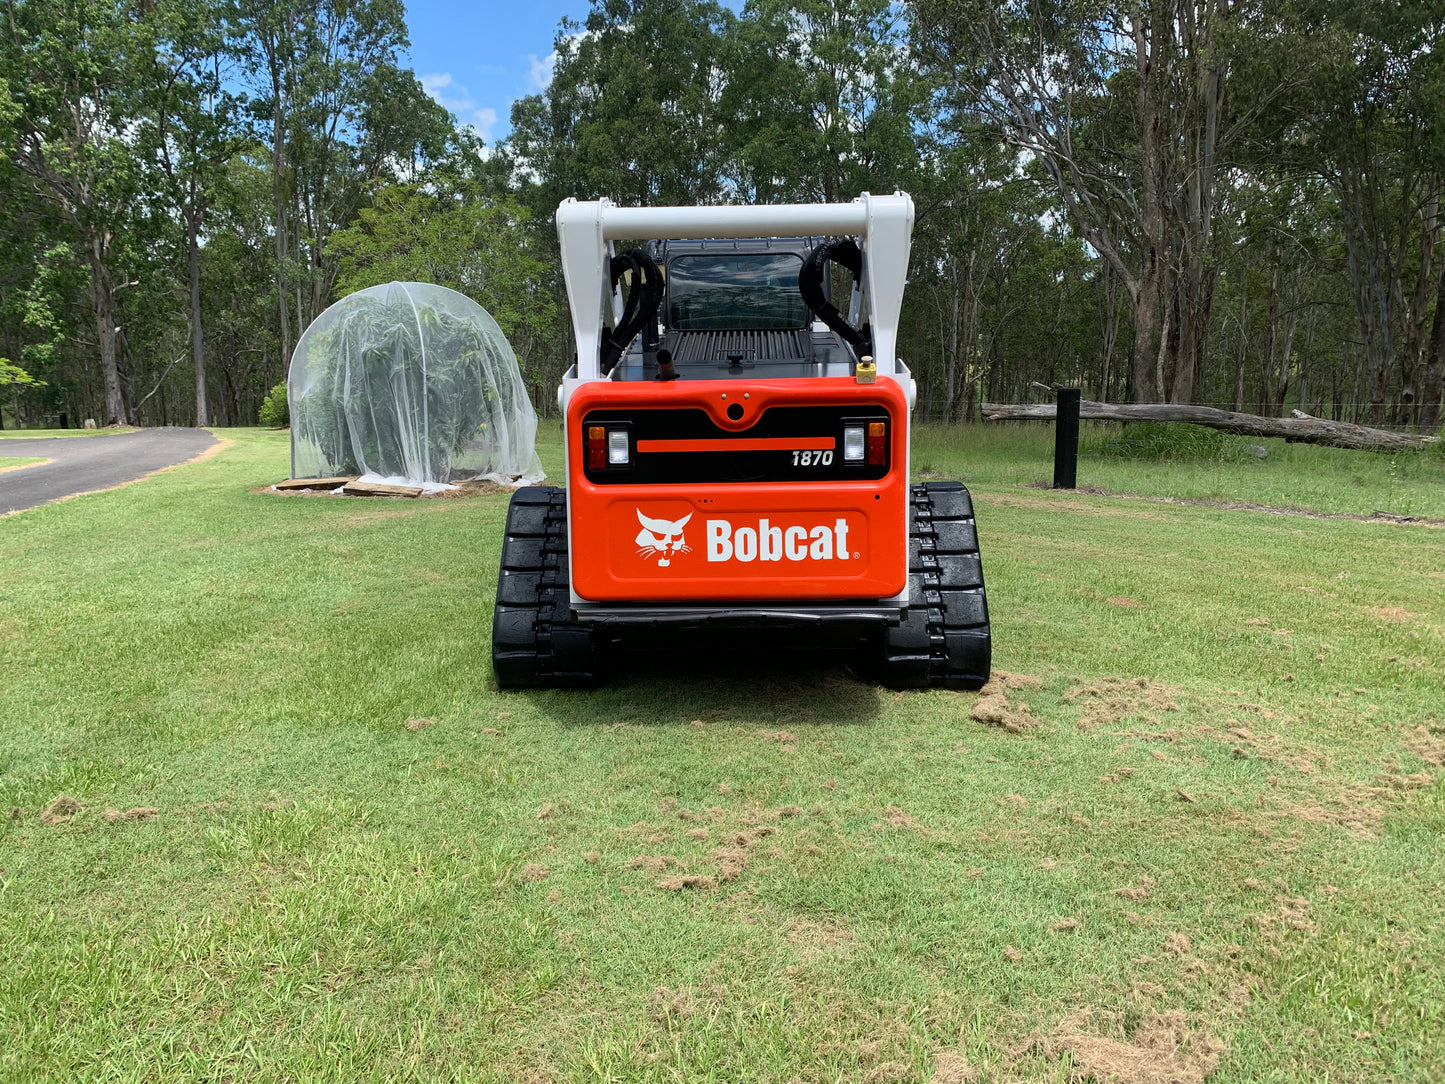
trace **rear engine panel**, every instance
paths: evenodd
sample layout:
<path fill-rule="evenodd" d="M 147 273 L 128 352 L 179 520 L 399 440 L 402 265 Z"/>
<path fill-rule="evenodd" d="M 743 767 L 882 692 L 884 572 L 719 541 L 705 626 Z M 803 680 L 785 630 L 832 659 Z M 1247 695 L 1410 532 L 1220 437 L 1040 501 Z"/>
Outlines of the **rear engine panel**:
<path fill-rule="evenodd" d="M 908 410 L 904 391 L 890 379 L 862 386 L 849 379 L 819 378 L 760 381 L 734 379 L 596 383 L 578 387 L 567 406 L 569 548 L 573 589 L 584 601 L 641 602 L 886 599 L 899 595 L 907 582 L 907 470 Z M 859 429 L 864 435 L 861 457 L 847 459 L 844 434 L 852 431 L 855 456 Z"/>

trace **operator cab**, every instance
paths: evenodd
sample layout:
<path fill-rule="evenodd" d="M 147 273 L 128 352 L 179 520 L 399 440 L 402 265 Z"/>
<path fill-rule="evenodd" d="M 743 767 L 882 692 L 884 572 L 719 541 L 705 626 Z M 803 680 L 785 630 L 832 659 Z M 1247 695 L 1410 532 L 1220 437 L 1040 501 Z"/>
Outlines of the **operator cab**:
<path fill-rule="evenodd" d="M 609 375 L 616 381 L 646 381 L 669 378 L 658 363 L 670 358 L 676 379 L 789 378 L 852 375 L 858 356 L 846 339 L 821 318 L 818 309 L 831 308 L 828 275 L 821 273 L 829 245 L 824 237 L 790 238 L 667 240 L 649 242 L 644 254 L 661 271 L 662 295 L 655 319 L 648 319 Z M 811 277 L 817 280 L 811 295 L 805 283 Z M 628 274 L 629 301 L 634 277 Z"/>

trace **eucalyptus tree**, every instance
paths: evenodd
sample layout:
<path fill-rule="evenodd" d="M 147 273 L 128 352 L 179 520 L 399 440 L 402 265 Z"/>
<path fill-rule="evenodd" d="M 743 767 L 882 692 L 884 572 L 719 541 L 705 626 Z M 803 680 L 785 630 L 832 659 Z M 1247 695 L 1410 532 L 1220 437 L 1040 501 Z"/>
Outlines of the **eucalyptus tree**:
<path fill-rule="evenodd" d="M 134 152 L 133 125 L 145 110 L 148 59 L 155 47 L 156 28 L 152 8 L 133 12 L 128 5 L 102 0 L 27 0 L 11 3 L 0 25 L 0 76 L 9 90 L 5 144 L 11 165 L 27 179 L 34 195 L 48 203 L 71 232 L 89 276 L 88 288 L 104 392 L 104 419 L 108 424 L 123 423 L 129 418 L 117 353 L 117 315 L 124 276 L 118 264 L 119 242 L 132 223 L 134 209 L 144 190 L 142 166 Z"/>
<path fill-rule="evenodd" d="M 338 288 L 347 293 L 392 281 L 413 281 L 439 284 L 466 294 L 485 308 L 509 338 L 525 371 L 546 352 L 546 338 L 555 331 L 557 308 L 549 291 L 554 271 L 550 245 L 539 248 L 529 227 L 530 212 L 510 194 L 494 192 L 475 182 L 384 187 L 350 225 L 332 234 L 330 251 L 339 272 Z"/>
<path fill-rule="evenodd" d="M 738 197 L 749 202 L 848 200 L 863 190 L 888 191 L 908 185 L 920 159 L 919 141 L 929 95 L 910 54 L 905 11 L 890 0 L 748 0 L 738 25 L 722 102 L 732 154 L 730 169 Z"/>
<path fill-rule="evenodd" d="M 186 0 L 156 4 L 161 29 L 152 61 L 147 115 L 138 129 L 138 142 L 154 165 L 154 194 L 162 198 L 166 212 L 176 215 L 184 237 L 188 334 L 194 378 L 196 425 L 210 425 L 201 297 L 201 248 L 209 210 L 227 176 L 227 163 L 244 145 L 240 122 L 240 101 L 230 89 L 231 61 L 221 6 L 211 0 Z"/>
<path fill-rule="evenodd" d="M 1220 201 L 1231 179 L 1230 154 L 1244 127 L 1228 92 L 1234 69 L 1255 28 L 1252 4 L 1235 0 L 1027 0 L 1004 6 L 988 0 L 913 0 L 916 46 L 964 104 L 990 118 L 1004 138 L 1045 170 L 1072 227 L 1107 264 L 1128 292 L 1134 327 L 1129 392 L 1138 401 L 1189 401 L 1200 389 L 1218 264 L 1213 234 Z"/>
<path fill-rule="evenodd" d="M 735 32 L 736 16 L 714 0 L 594 0 L 584 23 L 564 19 L 554 42 L 556 57 L 551 83 L 543 93 L 520 99 L 512 109 L 513 132 L 503 150 L 536 213 L 549 216 L 562 197 L 609 198 L 631 205 L 705 204 L 726 199 L 725 169 L 729 139 L 719 107 L 728 80 L 728 43 Z"/>
<path fill-rule="evenodd" d="M 401 0 L 234 0 L 228 18 L 249 84 L 251 111 L 268 144 L 272 192 L 276 290 L 282 355 L 288 356 L 294 339 L 329 301 L 336 274 L 326 255 L 330 231 L 353 218 L 375 183 L 397 181 L 413 162 L 447 153 L 452 144 L 453 124 L 445 109 L 431 100 L 399 58 L 408 43 Z"/>
<path fill-rule="evenodd" d="M 1273 39 L 1275 50 L 1292 41 L 1307 42 L 1311 60 L 1309 81 L 1273 115 L 1274 131 L 1292 169 L 1324 179 L 1333 195 L 1365 368 L 1365 389 L 1372 422 L 1438 425 L 1445 382 L 1445 319 L 1440 315 L 1445 303 L 1445 206 L 1445 136 L 1440 121 L 1445 109 L 1445 61 L 1439 5 L 1428 0 L 1401 0 L 1387 4 L 1345 0 L 1304 0 L 1287 8 L 1282 26 L 1293 36 Z"/>

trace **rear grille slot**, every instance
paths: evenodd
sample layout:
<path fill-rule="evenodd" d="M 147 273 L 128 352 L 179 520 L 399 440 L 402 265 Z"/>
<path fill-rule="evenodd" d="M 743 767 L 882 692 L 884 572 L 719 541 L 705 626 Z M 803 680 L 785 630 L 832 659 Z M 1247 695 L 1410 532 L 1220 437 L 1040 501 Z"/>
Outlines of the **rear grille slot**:
<path fill-rule="evenodd" d="M 738 330 L 734 331 L 678 331 L 673 353 L 675 362 L 684 364 L 709 362 L 727 363 L 731 357 L 741 357 L 743 362 L 807 360 L 810 356 L 807 330 Z"/>

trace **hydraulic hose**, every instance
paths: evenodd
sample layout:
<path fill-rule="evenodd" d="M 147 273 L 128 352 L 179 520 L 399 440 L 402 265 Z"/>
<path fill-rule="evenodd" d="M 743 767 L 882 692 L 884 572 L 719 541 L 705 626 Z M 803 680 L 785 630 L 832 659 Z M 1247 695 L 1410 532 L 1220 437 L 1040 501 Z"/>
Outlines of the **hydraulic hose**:
<path fill-rule="evenodd" d="M 849 238 L 819 244 L 808 256 L 799 272 L 798 287 L 801 295 L 810 310 L 831 329 L 852 346 L 860 358 L 872 353 L 871 328 L 866 321 L 861 328 L 854 328 L 827 298 L 823 285 L 826 265 L 830 260 L 851 271 L 855 284 L 862 279 L 862 253 L 855 241 Z"/>
<path fill-rule="evenodd" d="M 603 374 L 610 373 L 637 334 L 655 317 L 662 300 L 662 275 L 655 262 L 642 249 L 630 249 L 611 259 L 609 268 L 611 286 L 615 289 L 624 273 L 632 270 L 632 281 L 622 315 L 613 331 L 604 338 L 601 350 L 600 367 Z"/>

